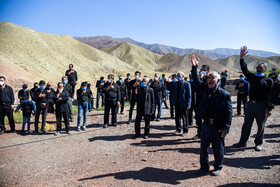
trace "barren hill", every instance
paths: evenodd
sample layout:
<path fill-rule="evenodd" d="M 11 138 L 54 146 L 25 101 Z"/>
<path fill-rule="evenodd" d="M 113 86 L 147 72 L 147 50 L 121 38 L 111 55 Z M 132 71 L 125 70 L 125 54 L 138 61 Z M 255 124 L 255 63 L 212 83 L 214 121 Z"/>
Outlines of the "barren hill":
<path fill-rule="evenodd" d="M 56 35 L 37 32 L 37 31 L 11 23 L 3 22 L 5 23 L 0 23 L 0 55 L 1 65 L 0 74 L 9 77 L 16 79 L 23 79 L 27 81 L 31 80 L 34 81 L 38 81 L 41 79 L 56 81 L 61 79 L 67 69 L 70 63 L 74 64 L 74 68 L 78 71 L 79 81 L 89 80 L 90 81 L 110 72 L 119 73 L 122 71 L 128 71 L 133 69 L 132 66 L 104 52 L 94 48 L 76 40 L 69 36 L 65 35 Z M 5 71 L 5 69 L 12 69 L 12 71 Z M 21 73 L 14 73 L 21 70 Z"/>
<path fill-rule="evenodd" d="M 249 71 L 250 70 L 255 70 L 256 64 L 259 62 L 267 62 L 268 66 L 268 69 L 272 69 L 274 67 L 278 69 L 280 68 L 280 56 L 266 57 L 268 58 L 251 55 L 246 55 L 244 58 L 245 62 L 247 63 Z M 239 55 L 235 55 L 225 58 L 223 58 L 216 60 L 216 62 L 228 68 L 235 69 L 241 71 L 240 66 L 240 59 Z"/>

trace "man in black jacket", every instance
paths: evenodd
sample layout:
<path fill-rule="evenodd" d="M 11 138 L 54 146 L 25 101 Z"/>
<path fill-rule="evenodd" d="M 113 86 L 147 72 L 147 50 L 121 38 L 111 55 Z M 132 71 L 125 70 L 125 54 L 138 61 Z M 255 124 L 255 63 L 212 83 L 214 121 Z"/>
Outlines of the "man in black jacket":
<path fill-rule="evenodd" d="M 105 84 L 103 88 L 103 93 L 105 93 L 105 102 L 104 119 L 104 123 L 103 128 L 107 128 L 109 121 L 109 115 L 111 109 L 112 119 L 112 124 L 113 126 L 117 126 L 117 108 L 120 104 L 121 97 L 120 90 L 119 86 L 114 82 L 114 76 L 113 74 L 109 74 L 108 76 L 108 80 Z"/>
<path fill-rule="evenodd" d="M 255 143 L 255 151 L 262 151 L 262 146 L 264 134 L 265 123 L 268 117 L 271 115 L 273 107 L 269 102 L 269 98 L 273 85 L 273 79 L 266 77 L 265 73 L 267 69 L 267 64 L 264 62 L 259 62 L 256 68 L 256 74 L 252 73 L 248 70 L 247 65 L 244 60 L 244 56 L 248 53 L 246 46 L 242 46 L 240 54 L 240 63 L 241 69 L 243 73 L 246 77 L 250 85 L 249 101 L 247 105 L 247 108 L 243 125 L 240 139 L 238 143 L 234 144 L 234 147 L 238 148 L 242 147 L 246 147 L 246 144 L 250 135 L 251 130 L 254 119 L 256 119 L 258 129 L 254 143 Z"/>
<path fill-rule="evenodd" d="M 41 80 L 39 83 L 39 88 L 36 89 L 34 98 L 36 103 L 35 123 L 35 129 L 34 133 L 38 133 L 39 131 L 38 126 L 40 114 L 42 113 L 42 131 L 45 132 L 46 132 L 45 126 L 46 122 L 47 111 L 48 103 L 48 93 L 46 89 L 45 88 L 45 81 Z"/>
<path fill-rule="evenodd" d="M 278 80 L 276 72 L 276 68 L 272 68 L 272 72 L 267 76 L 270 78 L 275 82 Z"/>
<path fill-rule="evenodd" d="M 120 77 L 119 81 L 117 83 L 120 88 L 121 99 L 120 106 L 121 104 L 121 109 L 120 114 L 123 114 L 125 103 L 125 102 L 128 97 L 128 91 L 126 85 L 124 84 L 123 77 Z"/>
<path fill-rule="evenodd" d="M 36 82 L 35 82 L 33 87 L 30 91 L 30 95 L 32 100 L 33 107 L 34 115 L 36 114 L 36 103 L 34 97 L 35 99 L 35 91 L 39 86 L 40 85 Z"/>
<path fill-rule="evenodd" d="M 130 105 L 129 116 L 128 124 L 130 124 L 132 119 L 133 112 L 135 105 L 136 101 L 137 101 L 135 93 L 135 90 L 140 87 L 141 82 L 139 78 L 140 78 L 141 74 L 141 72 L 140 71 L 136 71 L 135 74 L 135 79 L 130 81 L 129 87 L 130 86 L 132 92 L 130 101 Z"/>
<path fill-rule="evenodd" d="M 137 99 L 137 111 L 135 123 L 135 134 L 136 132 L 135 138 L 140 137 L 141 135 L 140 129 L 140 125 L 142 117 L 144 117 L 145 123 L 144 138 L 147 139 L 149 134 L 150 129 L 150 125 L 151 115 L 154 114 L 155 110 L 155 102 L 154 93 L 153 89 L 147 86 L 149 79 L 144 77 L 141 83 L 141 87 L 137 88 L 136 93 L 135 92 Z"/>
<path fill-rule="evenodd" d="M 83 122 L 82 130 L 86 130 L 87 115 L 88 107 L 88 102 L 90 95 L 90 93 L 88 89 L 87 88 L 87 82 L 82 82 L 81 85 L 80 89 L 77 90 L 78 109 L 78 114 L 77 127 L 77 131 L 80 131 L 80 124 L 82 116 L 82 114 L 84 119 Z"/>
<path fill-rule="evenodd" d="M 69 70 L 66 71 L 65 76 L 67 76 L 68 82 L 71 86 L 71 95 L 72 93 L 71 98 L 73 98 L 74 97 L 75 87 L 76 84 L 77 86 L 78 80 L 77 72 L 73 69 L 73 64 L 69 64 Z"/>
<path fill-rule="evenodd" d="M 221 74 L 221 83 L 220 87 L 223 89 L 225 89 L 227 78 L 226 79 L 225 74 L 223 71 Z"/>
<path fill-rule="evenodd" d="M 270 103 L 272 103 L 274 105 L 280 105 L 280 77 L 279 75 L 278 79 L 274 84 L 271 92 L 270 99 Z"/>
<path fill-rule="evenodd" d="M 237 115 L 241 115 L 241 102 L 243 102 L 244 112 L 244 116 L 245 114 L 247 109 L 247 105 L 249 93 L 249 83 L 246 79 L 245 81 L 245 77 L 242 73 L 240 76 L 240 80 L 241 81 L 237 82 L 235 89 L 236 90 L 238 91 L 237 96 Z"/>
<path fill-rule="evenodd" d="M 68 103 L 69 97 L 70 97 L 69 92 L 64 90 L 64 87 L 62 82 L 60 82 L 59 81 L 57 90 L 54 94 L 53 100 L 55 101 L 56 105 L 56 113 L 57 127 L 57 131 L 55 134 L 55 136 L 59 135 L 61 133 L 62 121 L 62 115 L 65 123 L 65 129 L 67 134 L 71 134 L 70 129 L 69 114 L 70 110 L 67 101 Z"/>
<path fill-rule="evenodd" d="M 53 101 L 55 91 L 52 87 L 52 85 L 49 81 L 47 84 L 46 90 L 48 93 L 48 108 L 47 112 L 49 113 L 53 113 L 53 114 L 55 113 L 54 104 L 54 99 Z"/>
<path fill-rule="evenodd" d="M 232 117 L 232 111 L 231 94 L 220 88 L 219 84 L 220 76 L 217 72 L 213 72 L 208 75 L 207 81 L 207 87 L 206 87 L 199 105 L 195 116 L 196 120 L 203 120 L 201 140 L 200 160 L 200 164 L 201 168 L 197 172 L 197 174 L 202 174 L 208 172 L 209 168 L 209 161 L 208 159 L 209 147 L 211 143 L 213 149 L 215 162 L 214 165 L 214 171 L 211 173 L 216 176 L 220 175 L 224 158 L 224 143 L 226 134 L 228 133 L 231 125 Z M 193 54 L 191 61 L 193 66 L 197 66 L 199 61 L 198 61 Z"/>
<path fill-rule="evenodd" d="M 73 95 L 75 94 L 72 94 L 72 88 L 70 84 L 68 83 L 67 82 L 67 78 L 65 75 L 63 78 L 62 76 L 62 81 L 64 88 L 63 90 L 68 92 L 70 97 L 69 98 L 68 103 L 67 101 L 70 111 L 70 122 L 73 122 L 74 118 L 73 117 L 73 112 L 72 107 Z"/>
<path fill-rule="evenodd" d="M 96 109 L 100 108 L 99 107 L 99 102 L 101 96 L 102 103 L 101 106 L 104 106 L 104 96 L 105 98 L 103 91 L 102 92 L 105 83 L 103 75 L 101 78 L 100 76 L 100 80 L 98 80 L 96 84 L 97 92 L 96 105 Z"/>
<path fill-rule="evenodd" d="M 166 97 L 166 90 L 163 82 L 161 80 L 160 82 L 160 77 L 158 73 L 155 73 L 154 77 L 154 81 L 151 84 L 150 89 L 151 87 L 154 91 L 154 94 L 156 106 L 157 110 L 158 110 L 157 117 L 156 121 L 160 121 L 162 108 L 162 102 L 165 101 Z"/>
<path fill-rule="evenodd" d="M 196 106 L 196 89 L 192 76 L 192 74 L 189 74 L 189 82 L 191 86 L 191 106 L 189 110 L 188 115 L 189 125 L 192 126 L 193 124 L 193 112 Z"/>
<path fill-rule="evenodd" d="M 8 118 L 11 130 L 11 132 L 15 132 L 15 125 L 13 117 L 14 103 L 15 99 L 14 96 L 13 89 L 5 83 L 6 80 L 4 76 L 0 76 L 0 129 L 1 127 L 0 135 L 4 133 L 5 131 L 5 124 L 4 119 L 6 115 Z"/>
<path fill-rule="evenodd" d="M 126 85 L 128 93 L 127 96 L 128 96 L 126 100 L 127 101 L 131 102 L 130 101 L 131 97 L 131 92 L 130 81 L 131 81 L 130 77 L 130 73 L 127 73 L 127 77 L 124 81 L 125 86 Z"/>
<path fill-rule="evenodd" d="M 20 99 L 20 104 L 22 104 L 23 103 L 25 99 L 23 99 L 27 97 L 28 100 L 29 98 L 29 94 L 30 96 L 29 90 L 27 90 L 28 85 L 26 84 L 23 85 L 21 90 L 19 90 L 18 95 L 18 99 Z"/>

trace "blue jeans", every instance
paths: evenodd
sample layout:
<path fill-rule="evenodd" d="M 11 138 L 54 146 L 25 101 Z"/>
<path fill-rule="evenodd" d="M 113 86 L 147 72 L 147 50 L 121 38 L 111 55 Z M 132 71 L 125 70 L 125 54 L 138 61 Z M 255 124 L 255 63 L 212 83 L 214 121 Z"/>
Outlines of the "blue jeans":
<path fill-rule="evenodd" d="M 161 99 L 157 99 L 155 100 L 156 106 L 156 107 L 158 110 L 157 118 L 160 119 L 161 115 L 162 107 L 162 100 Z"/>
<path fill-rule="evenodd" d="M 82 113 L 84 118 L 83 122 L 83 125 L 85 128 L 87 119 L 88 106 L 88 103 L 86 102 L 79 102 L 78 105 L 78 117 L 77 126 L 80 127 L 80 122 L 82 117 Z"/>
<path fill-rule="evenodd" d="M 214 156 L 214 160 L 215 160 L 214 164 L 214 168 L 215 170 L 220 169 L 222 169 L 222 165 L 224 158 L 224 141 L 225 137 L 221 138 L 221 133 L 219 133 L 215 125 L 216 124 L 211 124 L 203 123 L 202 126 L 201 144 L 200 157 L 200 164 L 202 169 L 207 170 L 209 169 L 209 161 L 208 159 L 210 142 L 212 145 Z"/>
<path fill-rule="evenodd" d="M 34 114 L 36 114 L 36 104 L 35 106 L 36 102 L 32 100 L 33 108 Z"/>
<path fill-rule="evenodd" d="M 22 130 L 23 131 L 24 131 L 26 123 L 27 121 L 28 125 L 28 130 L 30 130 L 30 116 L 28 117 L 23 117 Z"/>

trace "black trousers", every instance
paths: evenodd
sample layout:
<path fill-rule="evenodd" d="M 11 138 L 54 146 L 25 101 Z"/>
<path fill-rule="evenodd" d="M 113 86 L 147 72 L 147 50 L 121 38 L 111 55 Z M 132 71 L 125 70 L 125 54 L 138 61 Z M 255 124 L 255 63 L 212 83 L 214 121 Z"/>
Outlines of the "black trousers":
<path fill-rule="evenodd" d="M 75 86 L 76 86 L 75 82 L 70 84 L 71 85 L 71 89 L 72 93 L 71 94 L 71 98 L 74 98 L 75 90 Z"/>
<path fill-rule="evenodd" d="M 39 119 L 41 112 L 42 114 L 42 130 L 45 130 L 46 121 L 47 111 L 48 106 L 45 106 L 45 108 L 41 108 L 40 106 L 37 106 L 36 110 L 35 119 L 35 130 L 37 133 L 39 129 L 38 128 Z"/>
<path fill-rule="evenodd" d="M 239 114 L 240 116 L 241 112 L 241 101 L 243 104 L 244 110 L 244 114 L 246 113 L 247 105 L 247 94 L 238 93 L 237 96 L 237 114 Z"/>
<path fill-rule="evenodd" d="M 124 110 L 125 102 L 124 97 L 126 96 L 122 95 L 121 96 L 121 103 L 120 101 L 121 109 L 121 114 Z"/>
<path fill-rule="evenodd" d="M 128 97 L 126 101 L 129 101 L 130 103 L 131 99 L 131 95 L 132 91 L 131 89 L 128 89 L 128 94 L 127 95 Z"/>
<path fill-rule="evenodd" d="M 130 121 L 132 118 L 133 112 L 135 105 L 136 101 L 135 98 L 131 98 L 130 105 L 129 118 Z"/>
<path fill-rule="evenodd" d="M 65 129 L 67 133 L 70 129 L 69 114 L 69 112 L 56 112 L 57 127 L 57 131 L 61 131 L 62 127 L 62 117 L 63 117 L 65 125 Z"/>
<path fill-rule="evenodd" d="M 144 135 L 148 135 L 150 131 L 150 123 L 151 119 L 150 115 L 144 115 L 144 111 L 143 113 L 143 111 L 139 111 L 137 110 L 136 118 L 135 123 L 135 134 L 139 136 L 141 135 L 141 126 L 140 126 L 143 115 L 144 116 L 145 124 L 145 126 Z"/>
<path fill-rule="evenodd" d="M 112 124 L 115 125 L 117 124 L 117 108 L 118 110 L 117 103 L 117 99 L 109 100 L 106 99 L 105 102 L 104 118 L 104 124 L 109 124 L 109 117 L 110 111 L 111 109 L 112 120 Z"/>
<path fill-rule="evenodd" d="M 12 111 L 10 107 L 11 105 L 9 104 L 7 105 L 0 105 L 0 126 L 1 130 L 4 130 L 5 132 L 5 123 L 4 119 L 6 115 L 7 116 L 9 121 L 9 124 L 12 132 L 13 131 L 15 130 L 15 124 L 13 116 L 13 109 Z"/>
<path fill-rule="evenodd" d="M 175 114 L 176 130 L 180 132 L 181 132 L 182 129 L 181 124 L 181 119 L 183 123 L 183 133 L 187 133 L 188 131 L 189 124 L 188 119 L 188 110 L 186 109 L 184 110 L 180 108 L 179 103 L 178 101 L 175 106 Z"/>
<path fill-rule="evenodd" d="M 192 126 L 193 124 L 193 116 L 194 106 L 191 106 L 190 110 L 188 112 L 188 117 L 189 125 Z"/>
<path fill-rule="evenodd" d="M 251 102 L 253 101 L 249 101 L 248 104 L 248 108 L 247 108 L 244 120 L 244 123 L 242 127 L 241 137 L 239 142 L 242 144 L 246 144 L 247 141 L 250 135 L 253 122 L 255 118 L 257 123 L 258 128 L 255 140 L 255 145 L 260 145 L 263 143 L 264 131 L 265 125 L 267 118 L 266 113 L 265 115 L 267 105 L 265 101 L 259 101 L 256 103 Z"/>
<path fill-rule="evenodd" d="M 104 106 L 104 101 L 105 97 L 104 99 L 104 93 L 101 92 L 103 91 L 97 91 L 97 95 L 96 104 L 96 108 L 99 108 L 99 101 L 101 96 L 102 102 L 102 106 Z"/>
<path fill-rule="evenodd" d="M 173 117 L 174 117 L 174 106 L 172 101 L 172 97 L 171 94 L 169 98 L 171 99 L 169 99 L 170 105 L 170 116 Z"/>

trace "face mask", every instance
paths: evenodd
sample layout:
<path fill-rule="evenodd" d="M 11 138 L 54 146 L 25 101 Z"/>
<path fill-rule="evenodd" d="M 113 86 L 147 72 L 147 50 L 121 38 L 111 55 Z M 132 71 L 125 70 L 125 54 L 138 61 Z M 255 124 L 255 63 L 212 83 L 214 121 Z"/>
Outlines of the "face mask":
<path fill-rule="evenodd" d="M 128 80 L 130 77 L 131 76 L 127 76 Z"/>
<path fill-rule="evenodd" d="M 112 82 L 111 79 L 108 79 L 108 83 L 111 83 Z"/>
<path fill-rule="evenodd" d="M 46 86 L 41 86 L 40 84 L 40 89 L 44 89 L 45 87 Z"/>
<path fill-rule="evenodd" d="M 62 83 L 65 84 L 66 84 L 66 80 L 63 80 Z"/>
<path fill-rule="evenodd" d="M 217 84 L 215 84 L 212 88 L 208 88 L 212 91 L 213 91 L 217 88 Z"/>
<path fill-rule="evenodd" d="M 244 77 L 240 77 L 240 81 L 241 79 L 242 81 L 246 79 Z"/>
<path fill-rule="evenodd" d="M 259 73 L 261 74 L 256 73 L 255 75 L 260 77 L 266 75 L 263 73 Z"/>
<path fill-rule="evenodd" d="M 86 90 L 88 88 L 86 87 L 82 87 L 82 90 Z"/>
<path fill-rule="evenodd" d="M 141 81 L 141 86 L 144 87 L 146 87 L 146 83 L 142 82 Z"/>
<path fill-rule="evenodd" d="M 25 103 L 29 102 L 29 100 L 24 100 Z"/>
<path fill-rule="evenodd" d="M 182 80 L 180 76 L 177 76 L 177 80 L 180 81 Z"/>
<path fill-rule="evenodd" d="M 39 86 L 34 86 L 35 89 L 39 88 L 37 87 Z"/>
<path fill-rule="evenodd" d="M 48 89 L 51 89 L 51 87 L 48 87 Z"/>
<path fill-rule="evenodd" d="M 192 80 L 191 78 L 189 82 L 193 82 L 193 78 Z"/>
<path fill-rule="evenodd" d="M 62 88 L 58 88 L 58 91 L 63 91 L 63 89 Z"/>
<path fill-rule="evenodd" d="M 275 71 L 272 71 L 272 73 L 275 73 Z"/>
<path fill-rule="evenodd" d="M 138 79 L 140 77 L 137 75 L 135 75 L 135 79 Z"/>
<path fill-rule="evenodd" d="M 122 80 L 119 80 L 120 83 L 122 83 Z"/>
<path fill-rule="evenodd" d="M 5 83 L 6 82 L 0 81 L 0 86 L 3 86 Z"/>
<path fill-rule="evenodd" d="M 24 92 L 28 90 L 25 89 L 22 89 Z"/>
<path fill-rule="evenodd" d="M 154 77 L 154 81 L 158 81 L 158 77 Z"/>
<path fill-rule="evenodd" d="M 174 82 L 177 80 L 173 79 L 171 80 Z"/>

